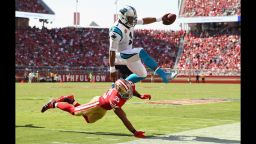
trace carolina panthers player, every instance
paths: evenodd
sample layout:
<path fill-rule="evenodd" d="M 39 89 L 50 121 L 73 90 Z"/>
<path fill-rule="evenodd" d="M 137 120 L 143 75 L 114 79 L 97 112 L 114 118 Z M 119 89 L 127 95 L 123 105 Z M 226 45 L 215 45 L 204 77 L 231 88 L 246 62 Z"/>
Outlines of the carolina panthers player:
<path fill-rule="evenodd" d="M 132 47 L 134 35 L 134 26 L 137 24 L 148 24 L 162 21 L 162 17 L 160 18 L 147 17 L 137 21 L 137 14 L 135 9 L 131 6 L 125 6 L 124 8 L 120 9 L 118 15 L 118 19 L 110 29 L 109 35 L 110 39 L 109 55 L 110 71 L 110 77 L 113 82 L 117 79 L 117 73 L 115 68 L 115 64 L 121 63 L 125 63 L 127 66 L 133 73 L 125 79 L 134 83 L 138 82 L 146 78 L 147 74 L 146 68 L 144 67 L 143 62 L 147 66 L 162 78 L 163 82 L 167 83 L 179 73 L 176 71 L 169 73 L 164 72 L 158 65 L 154 59 L 150 56 L 148 54 L 143 48 L 134 48 Z"/>

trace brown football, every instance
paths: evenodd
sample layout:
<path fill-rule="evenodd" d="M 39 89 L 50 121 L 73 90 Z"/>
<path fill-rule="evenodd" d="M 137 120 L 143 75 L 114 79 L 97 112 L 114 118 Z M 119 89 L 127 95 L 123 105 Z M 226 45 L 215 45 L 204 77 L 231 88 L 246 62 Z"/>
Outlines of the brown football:
<path fill-rule="evenodd" d="M 169 25 L 175 22 L 176 18 L 176 15 L 174 14 L 168 13 L 170 14 L 166 15 L 162 18 L 164 26 L 165 25 Z"/>

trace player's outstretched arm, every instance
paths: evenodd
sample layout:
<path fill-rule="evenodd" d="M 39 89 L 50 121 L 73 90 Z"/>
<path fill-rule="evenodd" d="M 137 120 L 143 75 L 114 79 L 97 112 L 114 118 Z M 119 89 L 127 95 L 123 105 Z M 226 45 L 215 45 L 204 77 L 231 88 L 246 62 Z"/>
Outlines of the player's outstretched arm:
<path fill-rule="evenodd" d="M 157 18 L 153 17 L 148 17 L 141 19 L 143 20 L 138 20 L 138 24 L 144 24 L 142 25 L 148 24 L 155 23 L 153 22 L 158 22 L 162 21 L 163 24 L 168 25 L 172 24 L 175 20 L 176 19 L 176 15 L 171 13 L 167 13 L 165 14 L 161 17 Z"/>
<path fill-rule="evenodd" d="M 151 99 L 151 95 L 149 94 L 143 94 L 141 95 L 138 91 L 134 90 L 133 92 L 133 96 L 135 96 L 141 99 L 149 99 L 150 100 Z"/>
<path fill-rule="evenodd" d="M 161 20 L 153 17 L 147 17 L 142 19 L 144 26 L 146 24 L 150 24 Z"/>
<path fill-rule="evenodd" d="M 123 123 L 130 132 L 134 134 L 135 138 L 136 137 L 142 138 L 145 137 L 144 134 L 146 132 L 141 131 L 137 131 L 133 126 L 126 116 L 125 112 L 120 108 L 115 108 L 114 111 L 117 116 L 121 119 Z"/>

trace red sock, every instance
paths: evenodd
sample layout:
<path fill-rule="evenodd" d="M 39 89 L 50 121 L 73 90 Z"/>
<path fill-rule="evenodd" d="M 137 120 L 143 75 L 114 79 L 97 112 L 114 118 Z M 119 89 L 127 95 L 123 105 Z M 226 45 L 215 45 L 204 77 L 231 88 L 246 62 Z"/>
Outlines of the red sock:
<path fill-rule="evenodd" d="M 75 102 L 72 104 L 76 107 L 80 105 L 79 103 L 75 101 Z"/>
<path fill-rule="evenodd" d="M 74 106 L 68 103 L 64 102 L 57 102 L 57 107 L 60 109 L 64 111 L 66 111 L 72 114 L 73 116 L 74 112 Z"/>

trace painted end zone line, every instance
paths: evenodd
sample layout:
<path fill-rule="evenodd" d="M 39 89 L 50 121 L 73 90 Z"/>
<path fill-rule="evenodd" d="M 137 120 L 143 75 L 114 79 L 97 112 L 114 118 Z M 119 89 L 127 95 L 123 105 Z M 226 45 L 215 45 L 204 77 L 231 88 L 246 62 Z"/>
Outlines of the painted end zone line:
<path fill-rule="evenodd" d="M 199 129 L 186 131 L 157 137 L 142 139 L 132 141 L 128 142 L 120 143 L 118 144 L 240 144 L 240 122 L 238 123 L 228 124 Z"/>

